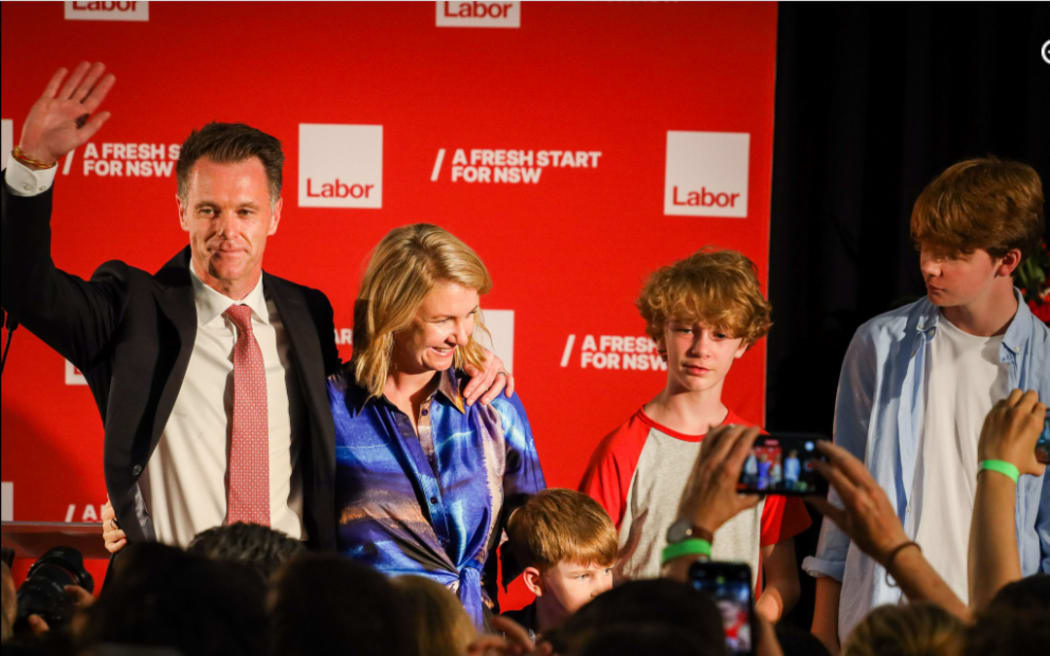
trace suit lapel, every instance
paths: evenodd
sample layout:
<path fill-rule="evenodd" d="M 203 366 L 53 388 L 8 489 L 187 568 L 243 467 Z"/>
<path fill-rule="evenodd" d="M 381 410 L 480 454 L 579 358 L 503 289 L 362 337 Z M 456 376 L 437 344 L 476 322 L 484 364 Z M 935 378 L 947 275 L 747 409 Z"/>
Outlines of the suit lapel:
<path fill-rule="evenodd" d="M 330 310 L 320 294 L 263 272 L 264 296 L 273 301 L 285 330 L 290 349 L 289 354 L 295 371 L 308 425 L 301 436 L 303 450 L 300 456 L 304 487 L 304 504 L 303 519 L 312 544 L 324 550 L 334 549 L 336 544 L 333 502 L 333 483 L 335 472 L 335 431 L 325 383 L 327 369 L 321 339 L 333 340 Z M 311 305 L 309 293 L 318 295 L 318 306 Z"/>
<path fill-rule="evenodd" d="M 195 341 L 197 316 L 189 270 L 189 248 L 187 247 L 170 261 L 156 274 L 155 279 L 160 286 L 157 297 L 159 307 L 175 329 L 178 344 L 161 345 L 161 350 L 170 352 L 177 348 L 175 359 L 158 401 L 151 434 L 151 448 L 157 444 L 169 417 L 182 385 Z"/>
<path fill-rule="evenodd" d="M 303 391 L 303 401 L 314 420 L 313 424 L 324 427 L 326 418 L 331 422 L 325 386 L 325 371 L 321 348 L 314 319 L 302 293 L 298 289 L 294 289 L 286 282 L 264 272 L 264 295 L 274 301 L 288 336 L 294 366 L 300 387 Z M 334 441 L 330 448 L 334 451 Z"/>

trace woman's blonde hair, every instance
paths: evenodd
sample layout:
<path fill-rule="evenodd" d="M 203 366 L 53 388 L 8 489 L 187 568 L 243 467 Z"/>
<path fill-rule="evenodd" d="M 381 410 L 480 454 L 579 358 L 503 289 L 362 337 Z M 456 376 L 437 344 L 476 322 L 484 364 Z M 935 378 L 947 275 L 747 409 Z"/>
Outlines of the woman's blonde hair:
<path fill-rule="evenodd" d="M 841 656 L 954 656 L 962 653 L 965 626 L 962 621 L 939 606 L 930 602 L 916 602 L 903 605 L 885 605 L 875 608 L 856 625 L 843 644 Z"/>
<path fill-rule="evenodd" d="M 414 224 L 393 229 L 376 247 L 366 270 L 354 308 L 353 349 L 352 367 L 357 383 L 369 391 L 370 396 L 381 396 L 391 367 L 395 333 L 411 326 L 426 295 L 439 281 L 454 282 L 485 295 L 491 288 L 491 279 L 482 261 L 472 249 L 446 230 L 432 224 Z M 484 360 L 482 349 L 472 334 L 467 344 L 456 348 L 454 366 L 461 368 L 466 364 L 480 366 Z M 475 319 L 475 330 L 486 330 L 479 312 Z"/>
<path fill-rule="evenodd" d="M 459 656 L 466 653 L 468 645 L 477 637 L 476 629 L 461 603 L 448 588 L 430 579 L 414 575 L 403 575 L 393 579 L 394 586 L 402 596 L 402 603 L 413 624 L 413 633 L 419 649 L 417 653 L 435 656 Z"/>

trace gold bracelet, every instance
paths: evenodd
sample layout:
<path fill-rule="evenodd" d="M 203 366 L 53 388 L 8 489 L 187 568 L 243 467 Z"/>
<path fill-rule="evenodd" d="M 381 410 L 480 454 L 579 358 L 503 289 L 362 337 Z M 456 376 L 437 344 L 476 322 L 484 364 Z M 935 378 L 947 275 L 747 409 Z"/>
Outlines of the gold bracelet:
<path fill-rule="evenodd" d="M 57 160 L 50 164 L 37 160 L 31 158 L 25 155 L 25 154 L 19 146 L 15 146 L 12 151 L 12 156 L 19 162 L 29 168 L 36 170 L 45 170 L 57 166 Z"/>

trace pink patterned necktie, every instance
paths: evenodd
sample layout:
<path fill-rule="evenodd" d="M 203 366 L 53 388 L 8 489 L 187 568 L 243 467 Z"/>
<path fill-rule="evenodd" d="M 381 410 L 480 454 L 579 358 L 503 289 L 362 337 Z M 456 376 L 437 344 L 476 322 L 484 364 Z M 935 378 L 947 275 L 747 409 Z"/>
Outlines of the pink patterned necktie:
<path fill-rule="evenodd" d="M 227 481 L 227 525 L 240 521 L 268 525 L 270 520 L 267 395 L 265 370 L 261 350 L 252 332 L 250 307 L 246 305 L 233 305 L 223 314 L 236 325 L 237 339 L 233 352 L 234 375 L 232 416 Z"/>

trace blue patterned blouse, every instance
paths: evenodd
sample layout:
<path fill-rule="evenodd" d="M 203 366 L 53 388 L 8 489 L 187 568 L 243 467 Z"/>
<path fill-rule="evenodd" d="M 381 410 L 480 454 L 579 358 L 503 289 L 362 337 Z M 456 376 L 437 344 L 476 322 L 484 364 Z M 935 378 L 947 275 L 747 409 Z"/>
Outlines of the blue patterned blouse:
<path fill-rule="evenodd" d="M 336 487 L 337 543 L 340 551 L 391 576 L 415 573 L 445 584 L 456 593 L 477 627 L 484 626 L 484 606 L 496 597 L 495 550 L 500 541 L 506 513 L 529 495 L 546 487 L 527 417 L 519 399 L 500 396 L 487 407 L 477 403 L 466 407 L 461 397 L 456 371 L 442 373 L 438 388 L 422 411 L 429 420 L 429 440 L 418 438 L 409 418 L 384 398 L 367 399 L 367 393 L 342 372 L 329 378 L 328 392 L 336 430 Z M 426 438 L 425 421 L 420 421 L 420 436 Z"/>

